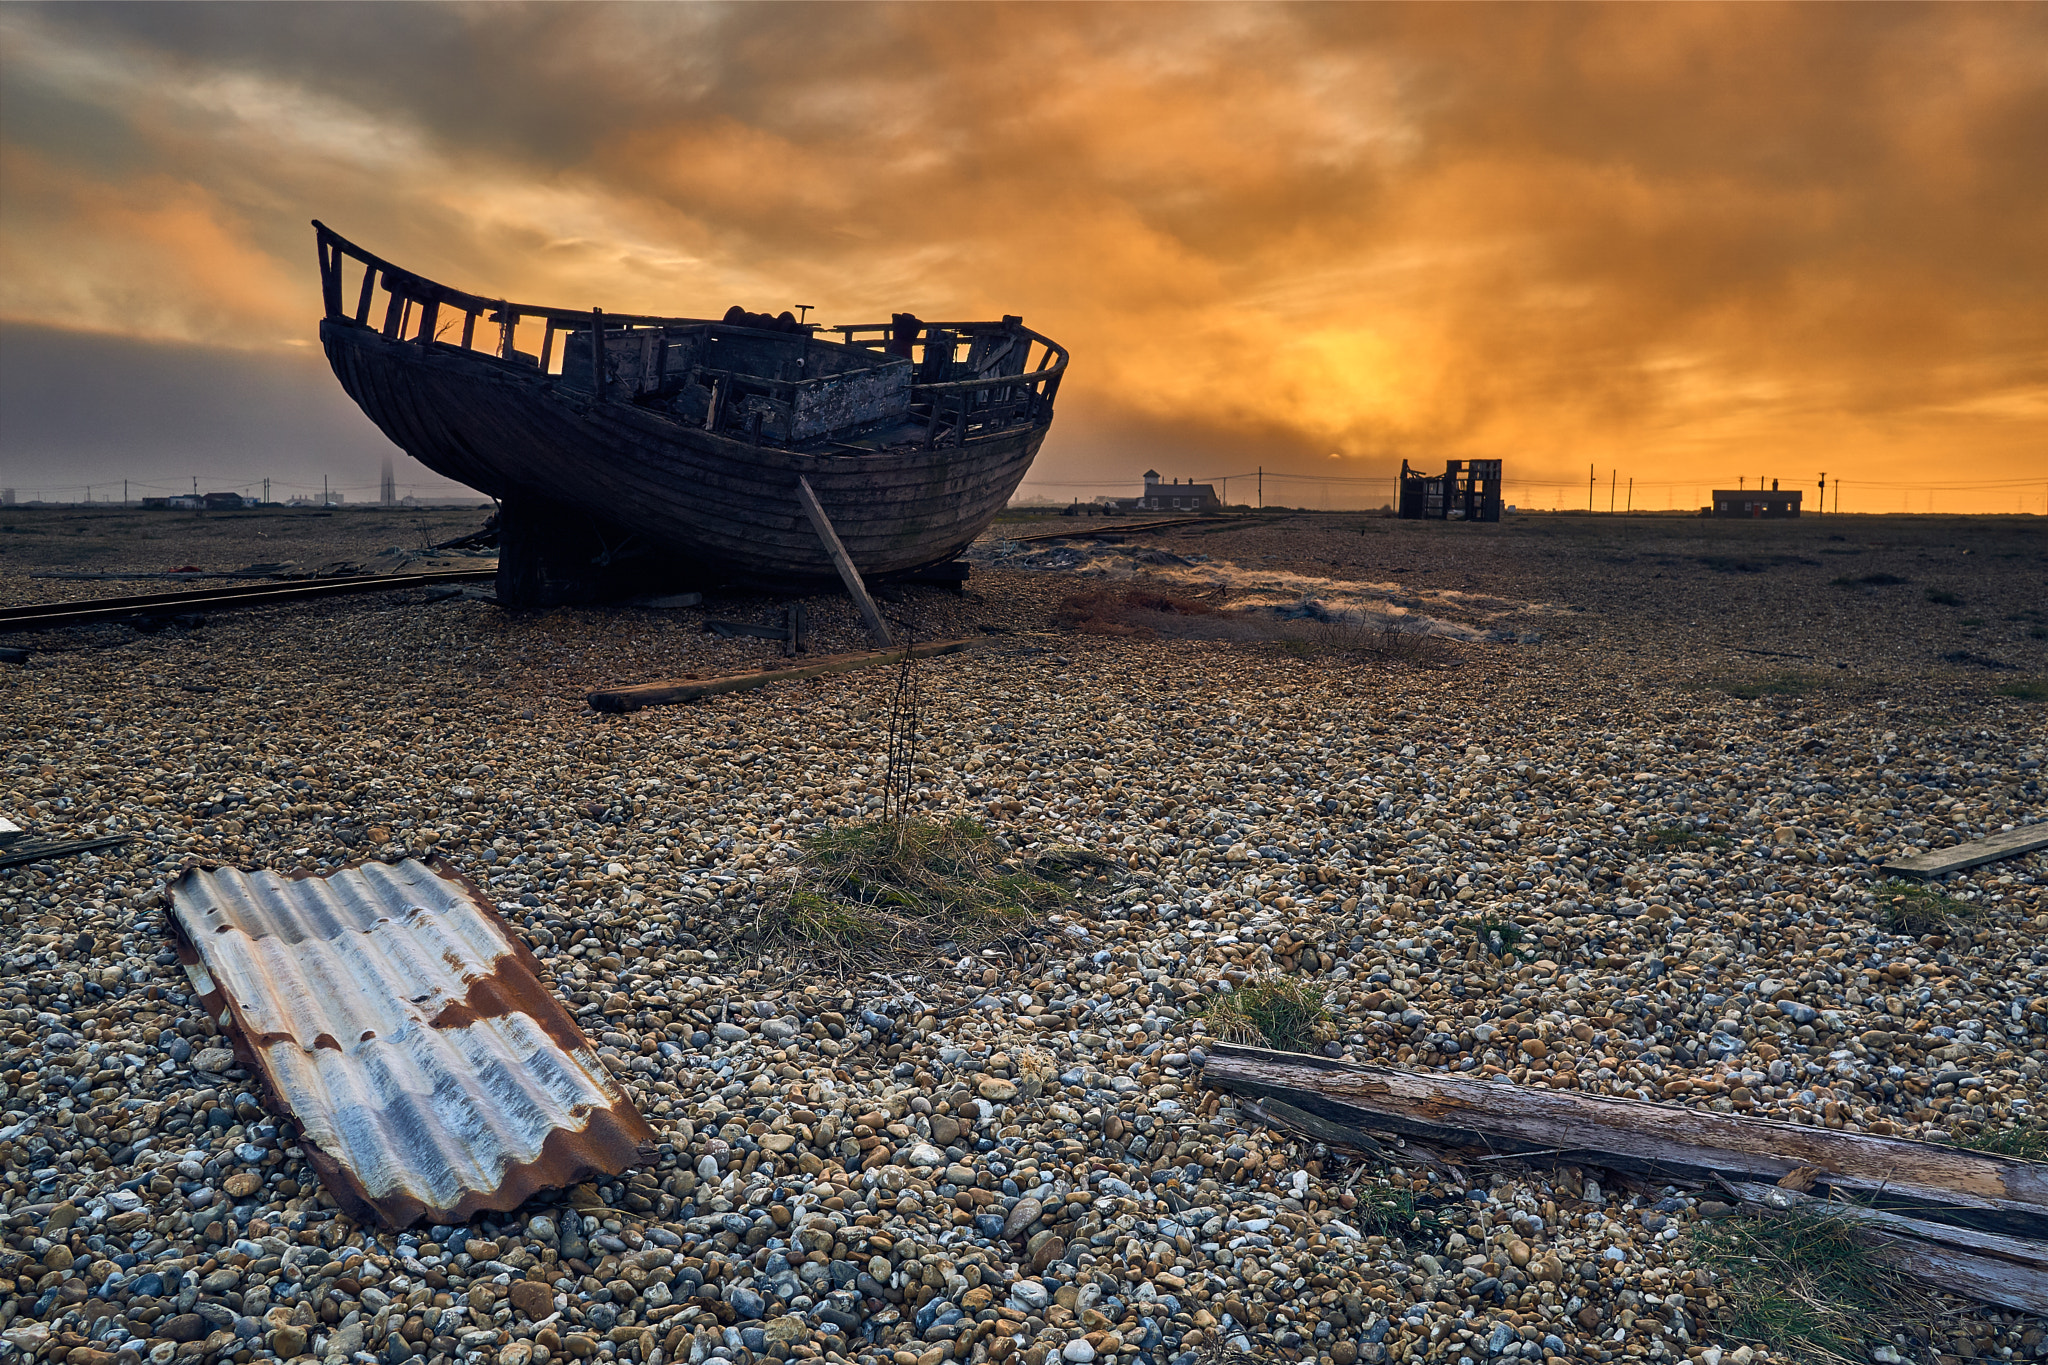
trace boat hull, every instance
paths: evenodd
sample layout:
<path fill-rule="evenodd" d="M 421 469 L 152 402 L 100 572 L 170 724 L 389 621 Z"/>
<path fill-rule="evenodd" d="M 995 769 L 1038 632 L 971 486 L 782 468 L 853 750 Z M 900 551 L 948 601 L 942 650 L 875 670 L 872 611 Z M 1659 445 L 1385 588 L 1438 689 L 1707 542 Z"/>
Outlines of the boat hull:
<path fill-rule="evenodd" d="M 388 339 L 374 328 L 330 317 L 321 324 L 323 346 L 340 384 L 387 437 L 428 468 L 504 502 L 565 508 L 645 537 L 667 555 L 688 560 L 716 580 L 775 590 L 805 590 L 838 581 L 835 569 L 797 498 L 798 478 L 807 478 L 855 565 L 867 579 L 902 574 L 952 559 L 990 524 L 1019 486 L 1047 432 L 1044 422 L 935 448 L 828 453 L 758 446 L 690 426 L 626 402 L 598 402 L 514 362 L 446 345 Z"/>

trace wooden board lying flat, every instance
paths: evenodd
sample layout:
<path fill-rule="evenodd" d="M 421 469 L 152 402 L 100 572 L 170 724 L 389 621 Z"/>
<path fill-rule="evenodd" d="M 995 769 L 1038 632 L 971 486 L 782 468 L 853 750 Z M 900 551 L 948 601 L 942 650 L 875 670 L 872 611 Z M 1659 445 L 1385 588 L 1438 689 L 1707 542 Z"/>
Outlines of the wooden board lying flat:
<path fill-rule="evenodd" d="M 2048 848 L 2048 821 L 2019 827 L 1983 839 L 1886 863 L 1880 870 L 1890 874 L 1917 877 L 1930 877 Z"/>
<path fill-rule="evenodd" d="M 1274 1098 L 1332 1122 L 1400 1133 L 1428 1140 L 1650 1171 L 1727 1172 L 1775 1180 L 1802 1166 L 1818 1167 L 1829 1185 L 1982 1211 L 2030 1231 L 2048 1221 L 2048 1166 L 1935 1144 L 1662 1104 L 1433 1073 L 1422 1073 L 1219 1043 L 1204 1066 L 1204 1085 L 1237 1093 Z"/>
<path fill-rule="evenodd" d="M 703 679 L 674 679 L 593 692 L 586 697 L 592 709 L 609 712 L 632 712 L 648 706 L 686 702 L 708 696 L 757 688 L 774 682 L 806 679 L 876 665 L 902 662 L 905 655 L 903 648 L 880 651 L 822 657 L 796 667 Z M 926 658 L 959 653 L 986 642 L 971 638 L 917 644 L 910 649 L 911 657 Z"/>

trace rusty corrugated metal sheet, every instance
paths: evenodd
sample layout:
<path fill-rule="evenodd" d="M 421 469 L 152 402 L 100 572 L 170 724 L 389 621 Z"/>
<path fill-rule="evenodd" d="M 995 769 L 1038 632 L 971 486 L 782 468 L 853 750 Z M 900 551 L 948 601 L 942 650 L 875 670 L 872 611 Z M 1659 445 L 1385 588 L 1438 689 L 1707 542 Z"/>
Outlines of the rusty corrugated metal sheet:
<path fill-rule="evenodd" d="M 236 1052 L 298 1123 L 311 1161 L 328 1192 L 350 1215 L 403 1227 L 422 1219 L 459 1222 L 483 1210 L 510 1210 L 537 1191 L 631 1166 L 655 1134 L 619 1088 L 572 1017 L 538 979 L 538 963 L 478 889 L 456 874 L 407 859 L 396 864 L 368 863 L 317 878 L 223 869 L 188 869 L 172 886 L 173 920 L 188 973 L 206 1008 L 229 1023 Z"/>

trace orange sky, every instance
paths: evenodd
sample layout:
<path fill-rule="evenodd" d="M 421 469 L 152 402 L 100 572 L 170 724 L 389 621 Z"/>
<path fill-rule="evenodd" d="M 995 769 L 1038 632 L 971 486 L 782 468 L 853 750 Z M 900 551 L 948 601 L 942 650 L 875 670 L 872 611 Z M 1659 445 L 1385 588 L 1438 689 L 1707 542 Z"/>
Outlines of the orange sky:
<path fill-rule="evenodd" d="M 827 322 L 1020 313 L 1075 354 L 1060 414 L 1026 494 L 1091 496 L 1146 469 L 1199 477 L 1267 467 L 1269 502 L 1377 504 L 1400 457 L 1503 456 L 1520 502 L 1583 504 L 1587 465 L 1636 479 L 1639 505 L 1696 504 L 1697 490 L 1742 478 L 1848 481 L 1844 510 L 2048 510 L 2048 6 L 751 6 L 308 6 L 0 8 L 0 483 L 165 479 L 275 476 L 371 486 L 381 443 L 318 363 L 310 217 L 446 283 L 543 303 L 697 315 L 810 302 Z M 146 422 L 79 409 L 128 378 L 182 401 Z"/>

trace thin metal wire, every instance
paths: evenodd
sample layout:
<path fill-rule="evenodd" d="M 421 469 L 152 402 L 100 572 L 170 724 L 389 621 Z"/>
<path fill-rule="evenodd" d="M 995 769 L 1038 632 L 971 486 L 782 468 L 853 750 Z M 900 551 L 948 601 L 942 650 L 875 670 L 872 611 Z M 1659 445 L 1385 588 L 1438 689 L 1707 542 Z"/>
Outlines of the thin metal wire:
<path fill-rule="evenodd" d="M 906 627 L 899 639 L 904 652 L 890 714 L 887 759 L 883 797 L 883 820 L 900 832 L 909 816 L 913 790 L 923 697 L 912 647 L 915 643 L 913 631 Z"/>

